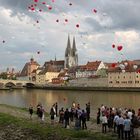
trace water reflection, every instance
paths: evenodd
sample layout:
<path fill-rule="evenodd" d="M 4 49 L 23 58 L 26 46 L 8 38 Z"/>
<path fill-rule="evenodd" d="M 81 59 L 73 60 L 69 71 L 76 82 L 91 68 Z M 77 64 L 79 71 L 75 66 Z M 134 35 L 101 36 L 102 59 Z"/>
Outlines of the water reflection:
<path fill-rule="evenodd" d="M 140 93 L 138 92 L 105 92 L 85 91 L 69 91 L 53 90 L 55 91 L 49 90 L 14 90 L 12 91 L 0 91 L 0 104 L 6 104 L 21 107 L 27 107 L 31 104 L 35 107 L 39 102 L 42 103 L 46 110 L 49 111 L 51 106 L 56 102 L 58 102 L 58 107 L 61 108 L 62 106 L 69 107 L 71 106 L 73 102 L 79 103 L 83 109 L 84 107 L 85 109 L 85 104 L 88 102 L 92 103 L 91 104 L 91 109 L 94 110 L 102 104 L 109 106 L 116 107 L 128 107 L 136 109 L 140 108 Z"/>

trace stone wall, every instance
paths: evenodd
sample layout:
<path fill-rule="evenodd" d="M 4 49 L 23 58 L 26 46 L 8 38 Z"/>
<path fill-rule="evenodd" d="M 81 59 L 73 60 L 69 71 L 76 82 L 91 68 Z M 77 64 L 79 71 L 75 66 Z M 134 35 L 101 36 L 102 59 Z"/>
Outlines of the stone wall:
<path fill-rule="evenodd" d="M 108 87 L 108 78 L 77 78 L 79 79 L 71 80 L 69 81 L 68 85 L 71 86 L 77 86 L 92 87 Z"/>

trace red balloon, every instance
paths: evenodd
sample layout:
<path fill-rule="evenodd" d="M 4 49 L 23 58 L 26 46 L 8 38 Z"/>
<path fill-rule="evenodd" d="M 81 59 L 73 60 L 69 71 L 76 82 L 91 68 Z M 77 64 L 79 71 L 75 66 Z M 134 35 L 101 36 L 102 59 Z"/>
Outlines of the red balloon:
<path fill-rule="evenodd" d="M 39 12 L 42 12 L 41 8 L 40 10 L 39 8 Z"/>
<path fill-rule="evenodd" d="M 112 44 L 112 48 L 115 48 L 115 44 Z"/>
<path fill-rule="evenodd" d="M 94 11 L 92 12 L 97 13 L 97 10 L 95 9 L 92 10 Z"/>
<path fill-rule="evenodd" d="M 76 24 L 76 27 L 79 28 L 79 24 Z"/>
<path fill-rule="evenodd" d="M 65 19 L 65 22 L 68 22 L 68 19 Z"/>
<path fill-rule="evenodd" d="M 37 5 L 38 4 L 34 4 L 35 8 Z"/>
<path fill-rule="evenodd" d="M 47 8 L 50 10 L 52 10 L 52 7 L 50 6 Z"/>
<path fill-rule="evenodd" d="M 38 51 L 37 54 L 40 54 L 40 51 Z"/>
<path fill-rule="evenodd" d="M 34 2 L 39 2 L 39 0 L 34 0 Z"/>
<path fill-rule="evenodd" d="M 58 18 L 56 21 L 57 22 L 59 22 Z"/>
<path fill-rule="evenodd" d="M 114 67 L 117 65 L 114 63 L 113 62 L 111 66 Z"/>
<path fill-rule="evenodd" d="M 4 43 L 5 43 L 5 40 L 1 41 Z"/>
<path fill-rule="evenodd" d="M 30 9 L 33 11 L 36 9 L 33 7 Z"/>
<path fill-rule="evenodd" d="M 38 19 L 36 22 L 39 23 Z"/>
<path fill-rule="evenodd" d="M 45 3 L 47 2 L 42 2 L 43 5 L 47 4 Z"/>
<path fill-rule="evenodd" d="M 121 46 L 119 46 L 117 47 L 118 51 L 121 51 L 123 47 Z"/>
<path fill-rule="evenodd" d="M 140 69 L 136 71 L 138 72 L 136 73 L 140 73 Z"/>
<path fill-rule="evenodd" d="M 72 3 L 69 3 L 70 6 L 72 6 Z"/>

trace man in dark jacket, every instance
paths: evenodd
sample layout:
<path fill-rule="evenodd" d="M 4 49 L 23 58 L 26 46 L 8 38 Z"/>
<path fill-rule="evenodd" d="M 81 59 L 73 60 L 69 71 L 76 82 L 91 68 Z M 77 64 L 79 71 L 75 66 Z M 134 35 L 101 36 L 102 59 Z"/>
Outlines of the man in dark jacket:
<path fill-rule="evenodd" d="M 87 115 L 85 111 L 83 109 L 82 111 L 81 117 L 82 123 L 82 129 L 87 129 L 86 121 L 86 117 Z"/>
<path fill-rule="evenodd" d="M 90 119 L 90 101 L 87 105 L 86 103 L 86 107 L 87 117 L 87 121 L 91 120 Z"/>
<path fill-rule="evenodd" d="M 64 114 L 65 123 L 65 127 L 66 129 L 68 125 L 69 127 L 69 122 L 70 114 L 67 108 Z"/>

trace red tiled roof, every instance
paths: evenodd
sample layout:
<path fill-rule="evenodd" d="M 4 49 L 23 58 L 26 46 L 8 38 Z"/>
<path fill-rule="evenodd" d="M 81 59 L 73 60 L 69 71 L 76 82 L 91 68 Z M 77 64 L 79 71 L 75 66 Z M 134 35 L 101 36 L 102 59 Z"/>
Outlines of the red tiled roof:
<path fill-rule="evenodd" d="M 48 72 L 60 72 L 57 68 L 52 65 L 48 65 L 48 66 L 43 69 L 43 70 L 38 73 L 39 75 L 46 74 Z"/>
<path fill-rule="evenodd" d="M 88 66 L 98 67 L 100 65 L 101 61 L 94 61 L 92 62 L 88 62 L 87 65 Z"/>
<path fill-rule="evenodd" d="M 44 66 L 51 64 L 52 65 L 64 65 L 64 60 L 60 60 L 56 61 L 54 60 L 49 61 L 45 62 Z"/>
<path fill-rule="evenodd" d="M 119 63 L 116 63 L 118 64 L 114 67 L 110 67 L 108 70 L 108 72 L 122 72 L 122 70 L 125 70 L 125 72 L 136 72 L 140 69 L 140 65 L 137 65 L 137 68 L 134 68 L 134 66 L 135 64 L 136 66 L 135 61 L 132 61 L 127 60 L 123 61 Z M 122 65 L 123 68 L 121 68 Z"/>
<path fill-rule="evenodd" d="M 140 60 L 133 60 L 133 61 L 136 65 L 140 65 Z"/>
<path fill-rule="evenodd" d="M 78 68 L 82 70 L 92 71 L 96 71 L 98 68 L 101 62 L 102 61 L 95 61 L 93 62 L 89 62 L 85 65 L 80 65 Z"/>

